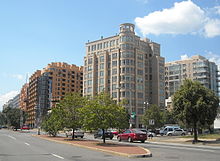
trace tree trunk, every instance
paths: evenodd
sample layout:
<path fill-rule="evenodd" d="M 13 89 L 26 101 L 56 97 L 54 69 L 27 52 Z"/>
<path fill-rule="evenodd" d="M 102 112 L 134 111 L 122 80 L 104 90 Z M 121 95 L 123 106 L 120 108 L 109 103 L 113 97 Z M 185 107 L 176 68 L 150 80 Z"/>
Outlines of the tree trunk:
<path fill-rule="evenodd" d="M 197 133 L 198 135 L 197 130 L 197 126 L 195 121 L 193 127 L 194 134 L 194 138 L 193 143 L 199 142 L 198 141 L 198 137 Z"/>
<path fill-rule="evenodd" d="M 103 139 L 103 143 L 105 143 L 105 129 L 102 129 L 102 133 L 103 131 L 102 135 Z"/>
<path fill-rule="evenodd" d="M 74 140 L 75 136 L 75 129 L 72 129 L 72 140 Z"/>

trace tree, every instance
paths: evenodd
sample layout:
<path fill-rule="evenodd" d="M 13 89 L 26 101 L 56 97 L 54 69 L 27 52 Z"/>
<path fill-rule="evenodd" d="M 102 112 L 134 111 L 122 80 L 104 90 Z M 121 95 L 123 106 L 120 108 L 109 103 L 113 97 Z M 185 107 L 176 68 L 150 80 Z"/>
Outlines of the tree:
<path fill-rule="evenodd" d="M 128 123 L 128 114 L 125 109 L 122 105 L 118 104 L 113 100 L 112 99 L 109 94 L 104 93 L 100 93 L 100 94 L 91 99 L 90 98 L 81 110 L 81 114 L 83 117 L 83 127 L 89 130 L 98 129 L 102 129 L 103 133 L 103 143 L 105 143 L 105 130 L 109 128 L 127 128 L 129 124 Z"/>
<path fill-rule="evenodd" d="M 51 113 L 49 113 L 49 115 L 45 117 L 43 121 L 41 127 L 42 125 L 42 129 L 44 129 L 47 133 L 48 131 L 48 134 L 53 136 L 54 138 L 57 135 L 58 131 L 63 129 L 63 121 L 61 117 L 62 117 L 64 112 L 63 112 L 62 108 L 56 107 L 54 108 L 53 108 Z"/>
<path fill-rule="evenodd" d="M 0 113 L 0 125 L 6 125 L 7 124 L 7 120 L 5 114 L 1 112 Z"/>
<path fill-rule="evenodd" d="M 164 124 L 176 124 L 177 122 L 174 116 L 172 111 L 164 110 L 163 113 L 163 120 Z"/>
<path fill-rule="evenodd" d="M 21 109 L 16 108 L 12 108 L 9 106 L 7 107 L 3 110 L 3 113 L 6 118 L 6 121 L 5 121 L 9 126 L 13 126 L 16 130 L 19 128 L 20 128 L 21 115 L 22 117 L 24 113 L 25 114 Z"/>
<path fill-rule="evenodd" d="M 194 132 L 194 141 L 192 142 L 196 142 L 198 141 L 198 137 L 197 132 L 198 127 L 205 126 L 213 124 L 217 114 L 217 109 L 219 105 L 219 100 L 217 96 L 209 89 L 201 85 L 198 81 L 186 80 L 185 80 L 183 84 L 180 88 L 174 95 L 173 104 L 174 106 L 173 111 L 176 117 L 183 122 L 187 124 L 187 126 L 192 127 Z"/>
<path fill-rule="evenodd" d="M 153 104 L 154 105 L 150 105 L 149 108 L 147 108 L 145 112 L 143 117 L 142 118 L 144 126 L 145 124 L 148 128 L 152 129 L 161 128 L 159 127 L 163 126 L 163 112 L 161 110 L 158 106 Z M 153 121 L 154 124 L 152 124 L 151 125 L 150 120 L 154 120 Z"/>
<path fill-rule="evenodd" d="M 64 98 L 58 105 L 59 107 L 63 109 L 63 117 L 59 117 L 62 119 L 63 119 L 64 125 L 65 127 L 70 128 L 74 131 L 73 132 L 72 139 L 74 139 L 74 133 L 76 129 L 81 127 L 82 125 L 82 119 L 80 115 L 79 109 L 83 107 L 83 106 L 86 102 L 86 98 L 81 96 L 80 93 L 68 93 Z"/>

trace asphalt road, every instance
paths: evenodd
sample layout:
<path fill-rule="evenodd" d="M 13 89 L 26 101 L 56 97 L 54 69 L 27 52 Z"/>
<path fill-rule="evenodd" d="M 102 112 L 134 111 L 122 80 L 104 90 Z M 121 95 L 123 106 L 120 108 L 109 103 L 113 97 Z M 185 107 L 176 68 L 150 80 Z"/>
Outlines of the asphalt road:
<path fill-rule="evenodd" d="M 131 143 L 138 145 L 148 148 L 152 153 L 154 157 L 148 158 L 129 158 L 96 151 L 86 149 L 77 147 L 71 145 L 63 144 L 58 143 L 40 139 L 31 135 L 33 133 L 23 133 L 6 130 L 2 129 L 0 132 L 0 161 L 61 161 L 123 161 L 140 161 L 144 160 L 155 161 L 219 161 L 220 152 L 220 148 L 214 147 L 187 146 L 161 144 L 144 143 L 146 144 L 136 143 Z M 122 144 L 132 144 L 130 143 L 122 142 Z"/>

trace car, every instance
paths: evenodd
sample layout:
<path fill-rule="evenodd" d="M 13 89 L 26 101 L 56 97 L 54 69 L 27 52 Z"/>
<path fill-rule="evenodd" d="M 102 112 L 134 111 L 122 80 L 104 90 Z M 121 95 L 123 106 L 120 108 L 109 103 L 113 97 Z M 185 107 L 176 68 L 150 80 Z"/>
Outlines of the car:
<path fill-rule="evenodd" d="M 24 130 L 30 130 L 29 126 L 28 125 L 24 125 L 19 129 Z"/>
<path fill-rule="evenodd" d="M 77 138 L 79 137 L 82 138 L 84 137 L 84 131 L 80 129 L 76 129 L 74 132 L 74 137 Z M 65 131 L 65 133 L 66 137 L 67 137 L 71 136 L 72 138 L 73 133 L 73 129 L 69 129 Z"/>
<path fill-rule="evenodd" d="M 182 136 L 186 135 L 186 132 L 182 129 L 175 129 L 177 130 L 167 132 L 166 136 L 167 135 L 168 136 Z"/>
<path fill-rule="evenodd" d="M 96 133 L 94 133 L 94 138 L 102 138 L 103 140 L 103 133 L 102 129 L 98 129 L 100 130 L 96 131 Z M 105 130 L 105 138 L 108 138 L 112 140 L 114 136 L 112 132 L 109 130 Z"/>
<path fill-rule="evenodd" d="M 155 137 L 156 135 L 152 130 L 148 130 L 144 128 L 140 128 L 142 129 L 136 129 L 146 133 L 149 138 Z"/>
<path fill-rule="evenodd" d="M 166 135 L 167 135 L 168 132 L 170 132 L 174 131 L 178 129 L 180 129 L 180 127 L 178 126 L 166 126 L 166 127 L 161 130 L 160 129 L 160 134 L 161 136 Z"/>
<path fill-rule="evenodd" d="M 119 133 L 117 137 L 118 141 L 126 140 L 126 141 L 130 142 L 137 141 L 141 141 L 143 143 L 147 140 L 147 136 L 146 132 L 140 131 L 142 130 L 134 129 L 128 129 L 124 131 L 124 132 L 120 134 Z"/>
<path fill-rule="evenodd" d="M 116 129 L 109 129 L 109 131 L 111 131 L 114 136 L 115 134 L 115 136 L 119 134 L 118 130 Z"/>

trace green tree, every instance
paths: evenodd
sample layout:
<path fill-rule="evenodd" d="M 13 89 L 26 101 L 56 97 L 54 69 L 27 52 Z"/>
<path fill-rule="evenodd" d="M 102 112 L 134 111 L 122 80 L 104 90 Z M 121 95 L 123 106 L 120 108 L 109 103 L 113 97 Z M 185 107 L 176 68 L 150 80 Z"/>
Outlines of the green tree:
<path fill-rule="evenodd" d="M 160 108 L 156 105 L 152 104 L 154 105 L 150 105 L 149 108 L 146 109 L 144 114 L 142 118 L 143 122 L 143 124 L 147 126 L 147 128 L 153 129 L 160 128 L 162 125 L 163 127 L 163 113 Z M 152 124 L 151 125 L 150 120 L 154 120 L 153 121 L 154 124 Z"/>
<path fill-rule="evenodd" d="M 219 100 L 217 96 L 209 89 L 201 85 L 199 82 L 190 80 L 185 80 L 183 85 L 180 88 L 174 95 L 173 104 L 174 106 L 173 111 L 176 117 L 183 122 L 188 126 L 193 128 L 194 134 L 194 142 L 198 141 L 197 129 L 202 126 L 205 126 L 213 124 L 217 114 L 217 109 L 219 105 Z"/>
<path fill-rule="evenodd" d="M 3 114 L 4 114 L 6 118 L 6 122 L 9 126 L 13 126 L 16 130 L 19 128 L 20 128 L 21 115 L 24 113 L 19 109 L 17 108 L 12 108 L 9 106 L 7 107 L 3 110 Z"/>
<path fill-rule="evenodd" d="M 164 110 L 163 113 L 163 120 L 164 124 L 176 124 L 177 122 L 177 120 L 176 120 L 172 111 Z"/>
<path fill-rule="evenodd" d="M 89 100 L 87 102 L 81 110 L 81 113 L 83 117 L 83 125 L 85 129 L 91 130 L 98 129 L 102 129 L 103 133 L 103 143 L 105 143 L 105 130 L 109 128 L 127 128 L 129 124 L 128 123 L 128 114 L 125 109 L 122 105 L 118 104 L 113 100 L 112 99 L 109 94 L 104 93 L 100 93 L 100 94 Z"/>
<path fill-rule="evenodd" d="M 63 109 L 63 112 L 64 116 L 60 118 L 63 119 L 64 125 L 65 127 L 70 128 L 74 131 L 73 132 L 72 139 L 74 139 L 74 133 L 76 129 L 81 127 L 82 125 L 82 116 L 81 118 L 79 109 L 83 107 L 83 106 L 86 102 L 87 99 L 84 97 L 82 97 L 80 93 L 68 93 L 64 98 L 59 104 L 58 106 Z"/>
<path fill-rule="evenodd" d="M 0 112 L 0 125 L 6 125 L 7 123 L 6 117 L 4 113 Z"/>
<path fill-rule="evenodd" d="M 48 134 L 53 136 L 54 138 L 57 135 L 58 131 L 63 129 L 63 119 L 61 118 L 64 114 L 63 109 L 59 107 L 54 107 L 56 108 L 53 108 L 51 113 L 49 113 L 49 115 L 45 117 L 41 125 L 42 129 L 48 133 Z"/>

